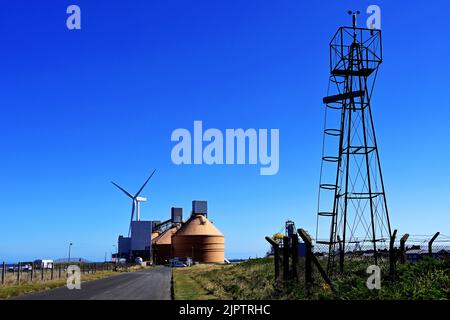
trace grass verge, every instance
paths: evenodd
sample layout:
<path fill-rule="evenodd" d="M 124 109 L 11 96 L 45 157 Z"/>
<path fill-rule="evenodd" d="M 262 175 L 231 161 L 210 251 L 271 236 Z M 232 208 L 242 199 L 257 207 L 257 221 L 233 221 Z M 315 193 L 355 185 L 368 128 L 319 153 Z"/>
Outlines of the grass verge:
<path fill-rule="evenodd" d="M 300 265 L 299 272 L 299 279 L 290 281 L 287 285 L 274 281 L 274 274 L 273 259 L 263 258 L 230 265 L 198 266 L 187 268 L 174 269 L 174 279 L 175 299 L 239 299 L 256 300 L 260 299 L 275 300 L 321 299 L 358 300 L 450 300 L 450 261 L 435 260 L 427 258 L 417 263 L 408 263 L 397 267 L 397 281 L 393 282 L 389 280 L 386 270 L 382 270 L 381 290 L 369 290 L 366 285 L 368 274 L 366 273 L 367 263 L 363 262 L 352 262 L 347 265 L 345 274 L 334 277 L 334 283 L 337 290 L 334 294 L 318 275 L 314 277 L 315 284 L 311 293 L 306 295 L 303 270 Z"/>
<path fill-rule="evenodd" d="M 176 300 L 207 300 L 218 299 L 211 292 L 207 290 L 196 280 L 196 276 L 200 274 L 214 269 L 216 267 L 213 265 L 197 265 L 192 267 L 180 268 L 176 268 L 172 269 L 173 285 L 173 298 Z"/>

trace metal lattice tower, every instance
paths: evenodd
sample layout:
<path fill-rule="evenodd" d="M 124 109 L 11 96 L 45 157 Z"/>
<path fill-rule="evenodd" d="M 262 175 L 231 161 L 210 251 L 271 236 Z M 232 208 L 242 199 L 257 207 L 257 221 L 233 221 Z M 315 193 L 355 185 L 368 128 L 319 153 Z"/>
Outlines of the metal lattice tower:
<path fill-rule="evenodd" d="M 340 27 L 330 43 L 330 76 L 328 94 L 323 100 L 325 107 L 325 124 L 317 220 L 316 243 L 328 246 L 328 272 L 332 274 L 339 255 L 340 271 L 344 269 L 345 253 L 359 250 L 363 248 L 371 250 L 375 265 L 379 262 L 378 250 L 388 243 L 391 235 L 390 223 L 371 109 L 371 98 L 379 66 L 382 62 L 381 30 L 360 28 L 356 26 L 356 13 L 350 12 L 353 16 L 353 27 Z"/>

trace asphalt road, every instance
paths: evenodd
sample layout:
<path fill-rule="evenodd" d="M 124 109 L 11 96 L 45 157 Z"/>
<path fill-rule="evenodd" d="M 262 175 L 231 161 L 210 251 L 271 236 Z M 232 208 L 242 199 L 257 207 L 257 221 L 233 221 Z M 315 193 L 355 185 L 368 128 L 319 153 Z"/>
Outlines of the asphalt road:
<path fill-rule="evenodd" d="M 127 273 L 98 280 L 82 282 L 80 291 L 76 289 L 70 290 L 66 287 L 62 287 L 46 291 L 24 295 L 14 298 L 22 300 L 171 300 L 171 269 L 168 267 L 155 267 L 155 268 L 134 272 Z"/>

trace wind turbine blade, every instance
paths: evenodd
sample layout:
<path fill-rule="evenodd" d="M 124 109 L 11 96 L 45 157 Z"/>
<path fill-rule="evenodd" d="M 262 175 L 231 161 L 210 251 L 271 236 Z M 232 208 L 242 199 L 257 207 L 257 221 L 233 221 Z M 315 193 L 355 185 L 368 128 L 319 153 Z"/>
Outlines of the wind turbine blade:
<path fill-rule="evenodd" d="M 135 200 L 133 200 L 132 206 L 131 217 L 130 221 L 129 230 L 128 236 L 130 237 L 131 233 L 131 227 L 134 216 L 135 206 Z"/>
<path fill-rule="evenodd" d="M 156 168 L 149 177 L 142 186 L 136 194 L 135 197 L 138 197 L 139 195 L 145 187 L 146 186 L 148 182 L 154 174 L 156 170 Z"/>
<path fill-rule="evenodd" d="M 129 197 L 133 199 L 134 197 L 128 192 L 117 184 L 111 181 L 112 184 L 114 185 L 123 192 Z"/>

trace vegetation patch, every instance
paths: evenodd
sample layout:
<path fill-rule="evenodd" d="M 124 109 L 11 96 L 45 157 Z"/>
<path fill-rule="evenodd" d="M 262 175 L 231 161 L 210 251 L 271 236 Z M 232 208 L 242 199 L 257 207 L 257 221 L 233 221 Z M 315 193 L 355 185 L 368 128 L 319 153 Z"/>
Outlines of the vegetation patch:
<path fill-rule="evenodd" d="M 368 274 L 366 273 L 367 263 L 359 261 L 346 264 L 346 272 L 334 278 L 335 293 L 318 277 L 314 276 L 315 284 L 311 293 L 306 294 L 302 265 L 299 266 L 299 278 L 285 285 L 280 281 L 274 281 L 274 267 L 272 258 L 253 259 L 242 263 L 227 265 L 199 266 L 178 269 L 174 270 L 175 299 L 201 299 L 206 297 L 216 299 L 290 299 L 294 300 L 301 299 L 378 300 L 427 300 L 450 299 L 450 261 L 438 260 L 427 258 L 417 263 L 408 263 L 397 267 L 397 281 L 390 281 L 386 268 L 382 268 L 382 281 L 380 290 L 369 290 L 366 285 Z"/>
<path fill-rule="evenodd" d="M 205 300 L 218 299 L 216 297 L 196 280 L 196 275 L 205 272 L 212 270 L 215 266 L 202 265 L 204 266 L 195 266 L 184 268 L 173 268 L 173 291 L 175 300 Z"/>

